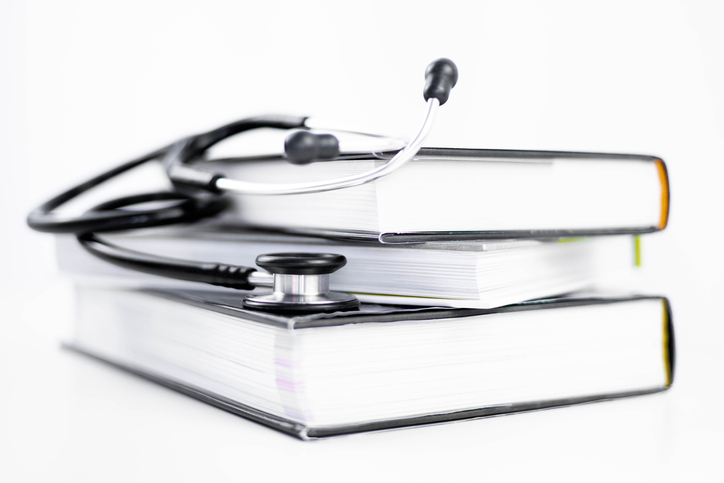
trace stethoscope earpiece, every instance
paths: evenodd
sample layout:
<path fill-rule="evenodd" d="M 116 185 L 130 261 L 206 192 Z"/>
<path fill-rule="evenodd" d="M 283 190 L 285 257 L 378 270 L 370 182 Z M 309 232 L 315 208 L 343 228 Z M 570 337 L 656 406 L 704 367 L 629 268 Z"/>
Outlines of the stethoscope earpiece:
<path fill-rule="evenodd" d="M 284 149 L 286 158 L 290 163 L 302 165 L 310 163 L 314 161 L 328 160 L 332 160 L 340 155 L 340 148 L 338 139 L 333 134 L 317 134 L 306 131 L 297 131 L 288 136 L 285 140 Z"/>
<path fill-rule="evenodd" d="M 431 98 L 435 98 L 439 100 L 439 105 L 443 105 L 448 99 L 452 88 L 456 85 L 458 78 L 458 69 L 454 62 L 446 58 L 441 58 L 428 65 L 425 72 L 425 76 L 426 82 L 423 95 L 426 102 Z"/>
<path fill-rule="evenodd" d="M 273 274 L 273 292 L 249 295 L 242 301 L 245 307 L 259 310 L 274 311 L 309 312 L 330 312 L 354 309 L 359 306 L 359 300 L 352 294 L 329 291 L 329 275 L 346 265 L 346 258 L 342 255 L 326 253 L 278 253 L 257 256 L 256 264 Z"/>

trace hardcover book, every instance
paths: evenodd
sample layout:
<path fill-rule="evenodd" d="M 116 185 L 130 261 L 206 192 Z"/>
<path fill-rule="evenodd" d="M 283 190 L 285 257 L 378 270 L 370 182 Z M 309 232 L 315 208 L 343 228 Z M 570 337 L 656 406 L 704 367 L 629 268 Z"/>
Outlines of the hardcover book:
<path fill-rule="evenodd" d="M 363 304 L 359 310 L 327 314 L 283 315 L 247 310 L 241 305 L 239 296 L 207 291 L 177 290 L 115 290 L 78 286 L 78 320 L 68 346 L 220 408 L 303 439 L 482 417 L 660 392 L 672 386 L 674 370 L 674 337 L 670 308 L 666 298 L 643 296 L 605 297 L 596 295 L 538 300 L 491 310 L 393 306 Z"/>
<path fill-rule="evenodd" d="M 669 208 L 669 185 L 665 163 L 655 156 L 564 152 L 434 148 L 423 148 L 414 159 L 391 175 L 354 188 L 313 194 L 273 196 L 239 195 L 233 219 L 248 226 L 268 227 L 306 233 L 377 239 L 387 244 L 424 240 L 586 236 L 608 234 L 639 234 L 665 229 Z M 381 154 L 374 157 L 329 163 L 315 163 L 302 167 L 290 166 L 283 158 L 252 161 L 216 160 L 213 169 L 233 178 L 251 182 L 290 183 L 328 179 L 358 174 L 381 165 L 389 156 Z"/>
<path fill-rule="evenodd" d="M 169 228 L 103 235 L 107 239 L 121 246 L 145 253 L 180 259 L 190 259 L 254 267 L 256 256 L 266 253 L 291 252 L 330 252 L 345 255 L 348 264 L 330 277 L 334 290 L 356 293 L 361 300 L 370 302 L 481 308 L 489 308 L 586 289 L 596 284 L 624 281 L 632 275 L 636 261 L 637 245 L 631 236 L 616 236 L 544 241 L 530 239 L 447 242 L 387 245 L 376 241 L 364 243 L 295 236 L 276 233 L 234 230 L 222 225 L 208 223 L 180 228 Z M 71 235 L 57 238 L 57 258 L 61 270 L 77 279 L 93 280 L 110 285 L 141 286 L 156 285 L 189 287 L 190 283 L 149 275 L 111 265 L 87 253 Z"/>

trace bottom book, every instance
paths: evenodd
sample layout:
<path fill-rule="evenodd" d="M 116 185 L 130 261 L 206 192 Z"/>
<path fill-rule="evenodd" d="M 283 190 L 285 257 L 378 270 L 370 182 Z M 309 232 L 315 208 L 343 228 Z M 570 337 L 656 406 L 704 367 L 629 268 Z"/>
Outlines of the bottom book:
<path fill-rule="evenodd" d="M 79 286 L 77 292 L 77 324 L 66 345 L 213 405 L 303 439 L 499 415 L 658 392 L 671 387 L 674 369 L 674 337 L 670 308 L 666 298 L 645 296 L 616 297 L 584 296 L 540 300 L 494 309 L 461 309 L 371 305 L 365 304 L 358 310 L 338 313 L 288 316 L 243 309 L 240 296 L 205 291 L 103 289 Z"/>

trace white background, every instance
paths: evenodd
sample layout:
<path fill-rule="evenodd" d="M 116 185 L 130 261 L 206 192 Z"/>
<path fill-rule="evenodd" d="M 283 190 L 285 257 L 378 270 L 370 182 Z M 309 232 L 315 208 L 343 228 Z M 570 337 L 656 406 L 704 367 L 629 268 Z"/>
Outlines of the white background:
<path fill-rule="evenodd" d="M 720 460 L 724 446 L 724 417 L 721 412 L 724 323 L 719 301 L 724 293 L 724 252 L 722 246 L 722 177 L 724 169 L 724 3 L 712 1 L 536 2 L 511 1 L 445 2 L 161 2 L 27 1 L 0 0 L 0 212 L 2 217 L 0 297 L 0 475 L 2 481 L 160 481 L 356 480 L 445 481 L 532 479 L 714 481 L 724 478 Z M 667 161 L 672 187 L 670 226 L 665 232 L 643 238 L 645 291 L 669 296 L 673 305 L 678 341 L 677 381 L 667 394 L 516 416 L 304 443 L 59 349 L 58 338 L 71 316 L 71 287 L 55 273 L 51 238 L 23 227 L 26 213 L 51 194 L 117 163 L 185 135 L 253 114 L 276 113 L 315 115 L 395 133 L 413 134 L 425 110 L 421 95 L 425 65 L 441 55 L 452 58 L 460 68 L 460 82 L 441 111 L 428 145 L 466 147 L 575 150 L 655 154 Z"/>

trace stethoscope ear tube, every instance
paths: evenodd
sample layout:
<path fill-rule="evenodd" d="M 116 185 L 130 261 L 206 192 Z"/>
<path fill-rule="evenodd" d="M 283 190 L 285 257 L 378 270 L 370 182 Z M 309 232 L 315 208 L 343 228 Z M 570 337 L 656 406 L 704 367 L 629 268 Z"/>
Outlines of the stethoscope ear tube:
<path fill-rule="evenodd" d="M 438 98 L 430 98 L 427 103 L 427 110 L 423 124 L 411 142 L 384 164 L 366 172 L 334 179 L 302 183 L 274 184 L 268 184 L 231 179 L 222 176 L 217 178 L 214 184 L 217 189 L 226 192 L 239 194 L 262 195 L 283 195 L 317 193 L 353 187 L 368 183 L 392 173 L 414 158 L 420 149 L 434 122 L 435 115 L 439 106 Z M 167 157 L 168 165 L 172 167 L 167 172 L 172 177 L 189 168 L 173 158 L 174 154 L 170 153 Z M 193 176 L 189 173 L 185 181 Z"/>
<path fill-rule="evenodd" d="M 217 193 L 224 192 L 253 195 L 283 195 L 316 193 L 353 187 L 368 183 L 392 173 L 414 158 L 431 128 L 438 107 L 446 102 L 458 79 L 458 69 L 450 59 L 441 58 L 431 63 L 425 71 L 426 82 L 423 94 L 428 106 L 424 122 L 411 142 L 398 151 L 388 162 L 367 172 L 329 180 L 302 183 L 274 184 L 253 183 L 229 178 L 187 165 L 204 149 L 232 134 L 259 127 L 286 127 L 296 122 L 300 124 L 292 127 L 306 127 L 306 118 L 290 119 L 288 125 L 282 122 L 275 125 L 273 119 L 254 118 L 229 125 L 201 136 L 206 141 L 192 140 L 188 144 L 176 146 L 167 153 L 164 160 L 169 178 L 176 184 Z M 329 134 L 318 134 L 299 132 L 289 137 L 285 143 L 286 159 L 294 164 L 306 164 L 313 161 L 333 159 L 341 154 L 337 138 Z"/>

